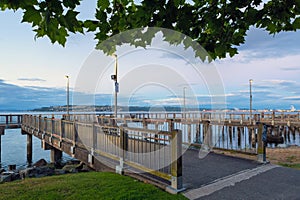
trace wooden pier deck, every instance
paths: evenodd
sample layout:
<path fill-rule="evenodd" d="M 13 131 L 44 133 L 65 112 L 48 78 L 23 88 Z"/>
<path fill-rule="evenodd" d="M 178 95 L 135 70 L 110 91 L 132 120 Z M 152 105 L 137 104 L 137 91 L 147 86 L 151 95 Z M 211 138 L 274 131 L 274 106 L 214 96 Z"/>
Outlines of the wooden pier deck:
<path fill-rule="evenodd" d="M 300 144 L 300 120 L 299 113 L 286 114 L 282 113 L 263 113 L 251 115 L 242 113 L 238 114 L 229 112 L 190 112 L 186 113 L 121 113 L 116 118 L 108 114 L 94 115 L 88 114 L 68 115 L 60 116 L 51 114 L 46 116 L 36 115 L 6 115 L 0 116 L 2 135 L 5 128 L 22 128 L 22 134 L 27 134 L 27 160 L 30 165 L 32 161 L 32 136 L 39 138 L 45 150 L 51 150 L 51 161 L 55 162 L 59 160 L 64 152 L 84 162 L 96 170 L 108 170 L 114 169 L 119 173 L 124 173 L 146 178 L 174 193 L 183 190 L 183 168 L 182 157 L 191 145 L 207 152 L 214 148 L 253 154 L 257 155 L 260 162 L 264 161 L 265 154 L 264 149 L 265 145 L 264 136 L 270 143 L 270 138 L 279 138 L 285 143 L 293 142 Z"/>
<path fill-rule="evenodd" d="M 33 135 L 41 139 L 44 149 L 51 149 L 51 160 L 55 161 L 61 158 L 62 151 L 86 163 L 94 169 L 99 170 L 108 167 L 120 173 L 146 173 L 159 178 L 160 182 L 169 184 L 168 188 L 174 192 L 179 191 L 183 189 L 182 180 L 182 154 L 192 145 L 207 150 L 218 148 L 232 150 L 246 153 L 257 154 L 260 161 L 263 162 L 264 152 L 263 132 L 287 140 L 292 138 L 299 134 L 299 114 L 288 115 L 262 114 L 256 114 L 250 119 L 246 114 L 236 114 L 220 112 L 221 113 L 190 113 L 183 115 L 178 113 L 132 114 L 119 114 L 117 119 L 106 115 L 76 115 L 64 116 L 61 118 L 47 118 L 40 116 L 24 115 L 22 119 L 22 130 L 28 137 L 28 141 L 33 140 L 29 137 Z M 28 150 L 28 160 L 31 161 L 31 148 L 29 145 Z M 264 125 L 269 127 L 264 131 Z"/>

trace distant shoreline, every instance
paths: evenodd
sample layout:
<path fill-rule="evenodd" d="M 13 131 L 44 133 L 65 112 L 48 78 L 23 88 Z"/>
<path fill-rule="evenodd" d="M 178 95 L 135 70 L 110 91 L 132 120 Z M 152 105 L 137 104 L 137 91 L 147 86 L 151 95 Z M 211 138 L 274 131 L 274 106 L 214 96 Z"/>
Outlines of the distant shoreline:
<path fill-rule="evenodd" d="M 241 109 L 233 108 L 229 108 L 220 110 L 208 108 L 197 108 L 188 106 L 184 109 L 183 107 L 177 106 L 155 106 L 151 107 L 147 106 L 118 106 L 118 112 L 153 112 L 151 113 L 160 112 L 183 112 L 185 109 L 185 112 L 200 112 L 198 111 L 204 112 L 217 111 L 240 112 L 249 112 L 249 108 L 239 108 Z M 71 105 L 69 111 L 73 113 L 88 112 L 113 112 L 113 107 L 110 105 L 99 105 L 94 106 L 88 105 Z M 62 106 L 51 106 L 32 109 L 26 110 L 12 110 L 0 109 L 0 113 L 23 113 L 30 112 L 28 113 L 35 112 L 52 112 L 67 113 L 67 105 Z M 252 111 L 253 113 L 270 112 L 288 112 L 295 113 L 300 112 L 300 110 L 273 109 L 253 109 Z"/>

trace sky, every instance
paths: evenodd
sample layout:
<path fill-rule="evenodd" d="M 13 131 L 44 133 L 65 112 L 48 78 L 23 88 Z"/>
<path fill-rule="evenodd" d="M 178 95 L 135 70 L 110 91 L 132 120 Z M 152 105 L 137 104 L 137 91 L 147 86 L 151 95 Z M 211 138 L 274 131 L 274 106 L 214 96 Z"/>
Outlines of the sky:
<path fill-rule="evenodd" d="M 254 109 L 289 109 L 292 105 L 300 110 L 300 83 L 299 79 L 300 71 L 300 32 L 288 32 L 280 33 L 274 36 L 263 30 L 252 28 L 247 33 L 246 42 L 238 48 L 240 53 L 234 57 L 215 61 L 210 64 L 200 64 L 195 60 L 190 58 L 191 52 L 177 48 L 162 46 L 158 39 L 157 45 L 147 50 L 127 47 L 118 49 L 119 85 L 120 91 L 118 100 L 120 105 L 158 106 L 169 105 L 182 105 L 184 99 L 187 106 L 193 106 L 198 104 L 202 107 L 216 107 L 221 104 L 228 108 L 249 108 L 249 79 L 253 79 L 252 89 Z M 86 104 L 109 105 L 113 103 L 114 83 L 109 76 L 114 73 L 115 58 L 106 56 L 94 50 L 96 43 L 94 35 L 89 33 L 72 35 L 69 37 L 65 48 L 57 44 L 51 44 L 48 38 L 39 38 L 35 40 L 30 24 L 21 23 L 22 12 L 5 11 L 0 13 L 0 23 L 1 27 L 0 36 L 0 110 L 25 110 L 47 106 L 66 105 L 66 75 L 70 75 L 71 104 Z M 93 18 L 96 1 L 83 1 L 80 7 L 80 18 Z"/>

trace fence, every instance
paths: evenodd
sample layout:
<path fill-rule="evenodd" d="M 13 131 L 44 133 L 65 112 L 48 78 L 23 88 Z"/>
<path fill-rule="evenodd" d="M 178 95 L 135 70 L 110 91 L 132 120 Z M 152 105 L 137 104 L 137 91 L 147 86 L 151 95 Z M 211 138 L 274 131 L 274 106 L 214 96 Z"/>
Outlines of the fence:
<path fill-rule="evenodd" d="M 99 123 L 84 121 L 71 121 L 52 118 L 44 118 L 40 116 L 24 115 L 23 120 L 23 126 L 32 130 L 42 134 L 42 139 L 49 135 L 51 142 L 54 138 L 60 140 L 60 145 L 65 142 L 70 144 L 74 147 L 88 150 L 92 156 L 103 156 L 116 161 L 122 160 L 126 165 L 143 172 L 148 172 L 170 181 L 173 188 L 178 189 L 182 187 L 181 181 L 178 181 L 182 174 L 182 162 L 176 162 L 181 159 L 182 150 L 181 131 L 172 129 L 164 130 L 153 130 L 142 127 L 134 126 L 129 123 L 118 126 L 114 125 L 115 121 L 110 118 L 102 118 Z"/>

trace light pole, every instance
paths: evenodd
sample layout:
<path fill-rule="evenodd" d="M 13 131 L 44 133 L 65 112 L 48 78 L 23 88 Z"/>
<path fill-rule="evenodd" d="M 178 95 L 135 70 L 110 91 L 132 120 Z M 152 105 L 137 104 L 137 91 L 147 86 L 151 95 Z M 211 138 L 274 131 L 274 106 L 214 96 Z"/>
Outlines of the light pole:
<path fill-rule="evenodd" d="M 117 94 L 119 91 L 119 84 L 117 80 L 118 70 L 118 58 L 116 54 L 113 54 L 113 57 L 115 57 L 115 74 L 110 76 L 112 77 L 111 78 L 114 82 L 115 80 L 115 90 L 114 105 L 114 115 L 117 121 Z"/>
<path fill-rule="evenodd" d="M 67 75 L 64 76 L 67 78 L 67 115 L 69 119 L 69 78 L 71 78 Z"/>
<path fill-rule="evenodd" d="M 252 124 L 252 86 L 253 80 L 251 79 L 249 79 L 250 94 L 250 124 Z"/>
<path fill-rule="evenodd" d="M 184 112 L 184 119 L 186 119 L 186 87 L 183 87 L 183 98 Z"/>

